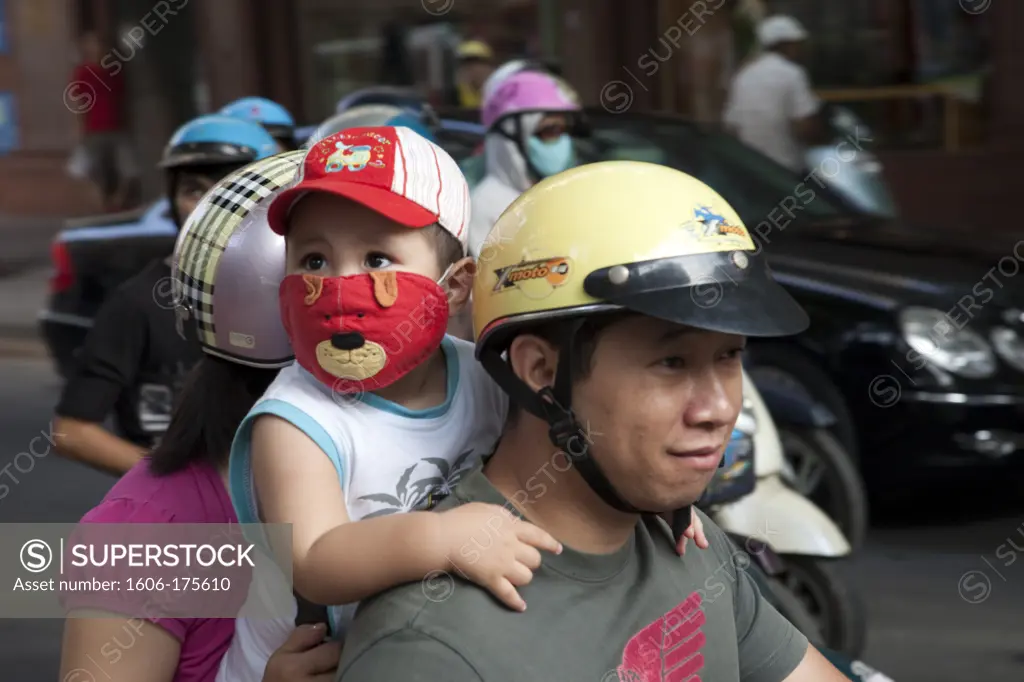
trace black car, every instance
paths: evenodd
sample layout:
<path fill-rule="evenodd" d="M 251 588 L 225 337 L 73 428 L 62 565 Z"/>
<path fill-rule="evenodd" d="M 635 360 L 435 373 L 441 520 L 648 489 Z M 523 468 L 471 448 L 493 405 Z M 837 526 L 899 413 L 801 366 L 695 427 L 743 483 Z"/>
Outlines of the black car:
<path fill-rule="evenodd" d="M 774 273 L 810 313 L 812 324 L 806 333 L 790 339 L 749 343 L 752 368 L 767 368 L 798 385 L 838 417 L 834 431 L 850 453 L 860 458 L 865 474 L 910 471 L 911 465 L 952 466 L 1013 461 L 1024 444 L 1024 291 L 1014 278 L 1024 260 L 1024 242 L 1000 241 L 993 235 L 968 239 L 961 233 L 941 234 L 868 214 L 830 188 L 822 175 L 805 179 L 714 127 L 697 125 L 679 117 L 642 114 L 611 114 L 595 108 L 586 112 L 593 135 L 577 142 L 581 163 L 614 159 L 648 161 L 678 168 L 708 183 L 734 207 L 766 253 Z M 473 184 L 483 171 L 480 157 L 461 161 Z"/>
<path fill-rule="evenodd" d="M 51 256 L 54 273 L 50 284 L 51 290 L 46 306 L 39 314 L 41 332 L 60 374 L 66 376 L 73 371 L 76 356 L 102 303 L 113 289 L 140 271 L 154 259 L 165 257 L 173 251 L 177 230 L 170 216 L 168 201 L 162 200 L 140 210 L 72 221 L 55 237 L 51 247 Z"/>

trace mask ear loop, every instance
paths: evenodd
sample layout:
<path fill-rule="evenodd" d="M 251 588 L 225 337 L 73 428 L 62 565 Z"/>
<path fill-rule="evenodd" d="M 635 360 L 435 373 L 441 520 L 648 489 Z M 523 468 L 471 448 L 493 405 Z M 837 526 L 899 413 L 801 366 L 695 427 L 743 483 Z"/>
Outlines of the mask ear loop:
<path fill-rule="evenodd" d="M 436 279 L 436 284 L 441 288 L 445 295 L 446 302 L 450 303 L 453 292 L 448 284 L 449 277 L 452 271 L 456 268 L 457 263 L 451 263 L 446 269 L 437 281 Z M 474 261 L 469 267 L 469 273 L 472 277 L 476 275 L 476 265 Z"/>

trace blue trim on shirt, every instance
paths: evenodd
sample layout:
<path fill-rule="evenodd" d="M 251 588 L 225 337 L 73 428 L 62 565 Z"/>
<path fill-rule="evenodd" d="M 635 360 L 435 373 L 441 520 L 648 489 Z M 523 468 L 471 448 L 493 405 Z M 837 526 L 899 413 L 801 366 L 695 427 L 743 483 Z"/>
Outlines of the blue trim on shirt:
<path fill-rule="evenodd" d="M 254 492 L 251 483 L 252 424 L 255 418 L 261 415 L 270 414 L 288 421 L 314 441 L 321 450 L 328 456 L 335 468 L 340 484 L 344 479 L 344 463 L 334 442 L 322 426 L 306 413 L 289 403 L 276 399 L 271 399 L 259 403 L 250 411 L 241 424 L 232 443 L 229 464 L 229 484 L 231 497 L 240 523 L 260 523 Z"/>
<path fill-rule="evenodd" d="M 360 396 L 360 400 L 368 406 L 403 417 L 417 419 L 427 419 L 440 417 L 447 413 L 453 402 L 458 387 L 460 375 L 460 366 L 458 352 L 450 338 L 446 336 L 440 344 L 445 356 L 447 380 L 445 401 L 441 404 L 433 407 L 420 410 L 413 410 L 378 396 L 372 393 L 366 393 Z"/>

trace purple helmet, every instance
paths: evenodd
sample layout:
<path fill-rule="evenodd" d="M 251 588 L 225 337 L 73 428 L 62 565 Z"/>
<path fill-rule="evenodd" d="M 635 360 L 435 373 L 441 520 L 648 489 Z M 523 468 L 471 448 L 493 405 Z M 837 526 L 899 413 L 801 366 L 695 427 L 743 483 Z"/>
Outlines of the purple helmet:
<path fill-rule="evenodd" d="M 482 123 L 489 130 L 507 116 L 527 113 L 544 112 L 563 112 L 573 114 L 581 111 L 576 94 L 562 79 L 544 73 L 529 71 L 521 71 L 510 76 L 501 82 L 485 100 L 482 107 Z"/>
<path fill-rule="evenodd" d="M 178 237 L 173 255 L 172 286 L 180 333 L 185 334 L 185 324 L 193 325 L 204 352 L 240 364 L 263 368 L 277 368 L 292 363 L 293 352 L 281 321 L 278 290 L 286 268 L 284 239 L 272 231 L 267 223 L 267 207 L 278 191 L 293 181 L 305 155 L 302 150 L 276 155 L 251 164 L 225 177 L 208 192 L 186 222 Z"/>

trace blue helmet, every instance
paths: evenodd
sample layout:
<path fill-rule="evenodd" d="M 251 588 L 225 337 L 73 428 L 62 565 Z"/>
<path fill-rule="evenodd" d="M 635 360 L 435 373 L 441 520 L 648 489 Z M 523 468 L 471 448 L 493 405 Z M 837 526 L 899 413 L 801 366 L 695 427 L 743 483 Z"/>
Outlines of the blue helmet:
<path fill-rule="evenodd" d="M 388 120 L 384 125 L 393 126 L 401 126 L 412 129 L 415 132 L 430 141 L 436 143 L 436 139 L 434 133 L 428 126 L 423 115 L 417 115 L 406 111 Z"/>
<path fill-rule="evenodd" d="M 289 111 L 281 105 L 271 100 L 260 97 L 244 97 L 228 104 L 220 110 L 220 114 L 252 121 L 262 125 L 274 138 L 285 138 L 292 141 L 294 134 L 295 122 Z"/>
<path fill-rule="evenodd" d="M 234 117 L 219 115 L 205 115 L 192 120 L 182 126 L 173 134 L 164 151 L 160 167 L 167 169 L 199 166 L 222 165 L 244 165 L 274 155 L 278 150 L 277 142 L 260 125 Z"/>

